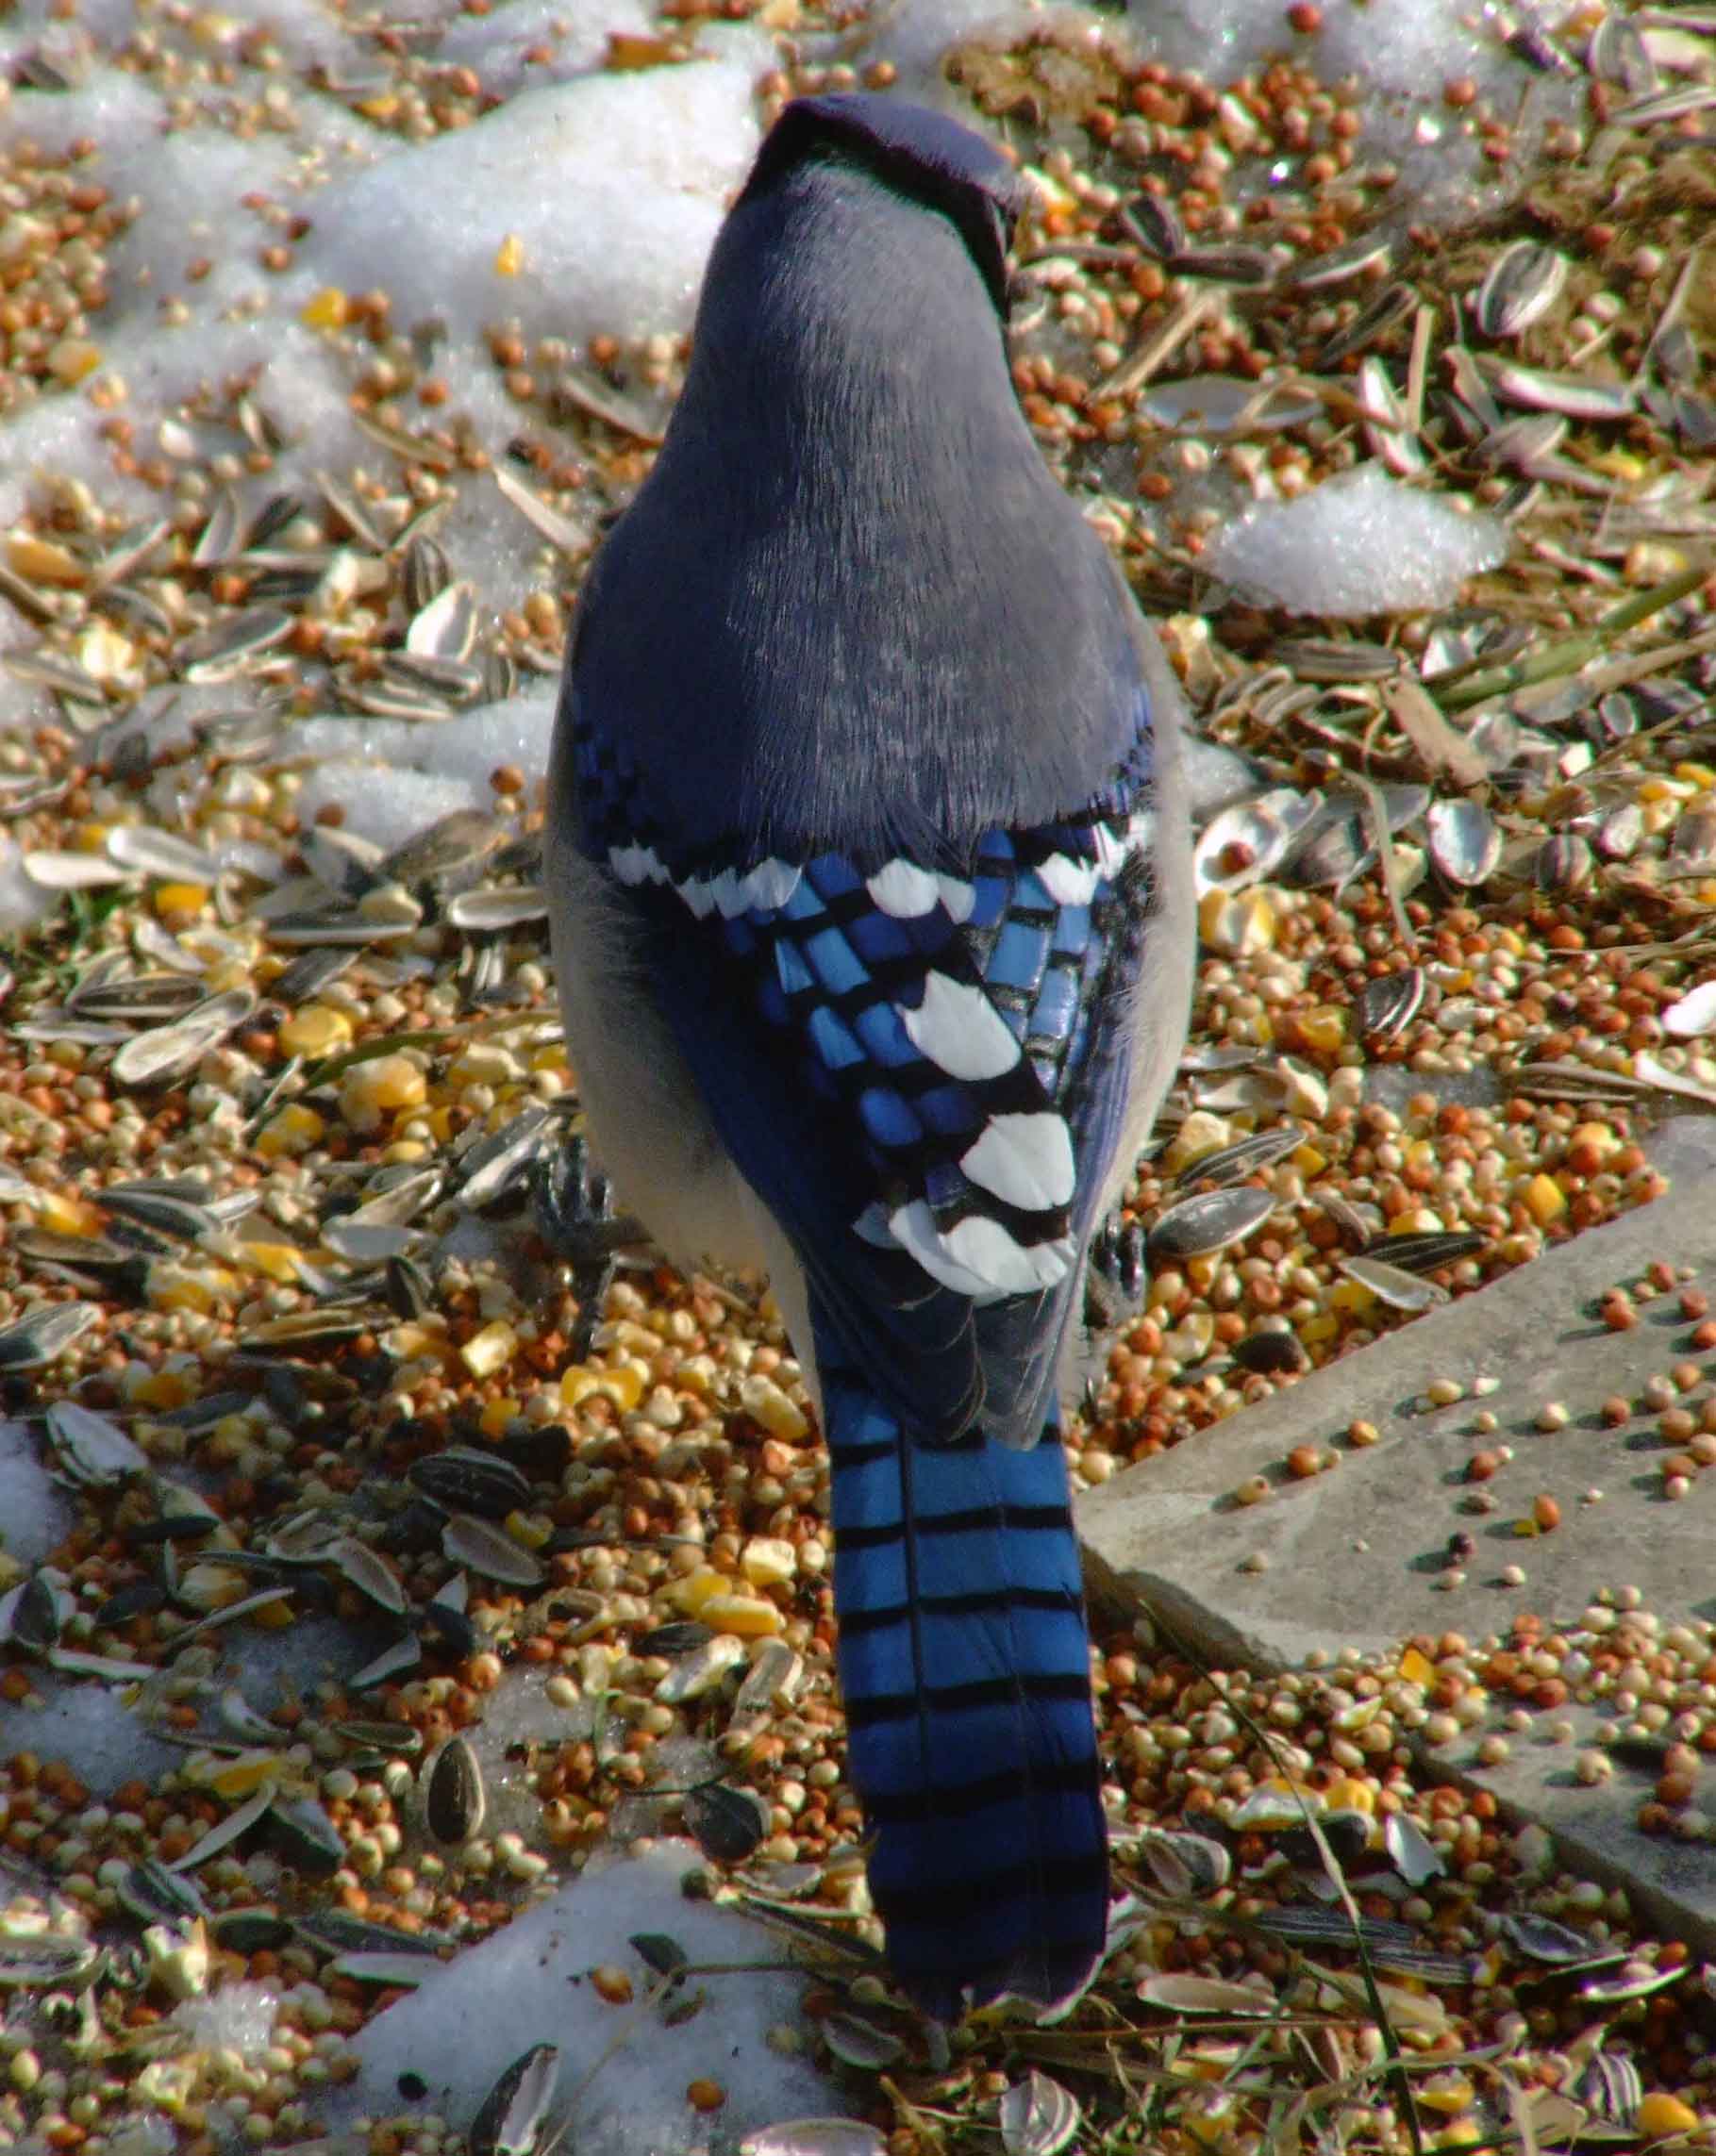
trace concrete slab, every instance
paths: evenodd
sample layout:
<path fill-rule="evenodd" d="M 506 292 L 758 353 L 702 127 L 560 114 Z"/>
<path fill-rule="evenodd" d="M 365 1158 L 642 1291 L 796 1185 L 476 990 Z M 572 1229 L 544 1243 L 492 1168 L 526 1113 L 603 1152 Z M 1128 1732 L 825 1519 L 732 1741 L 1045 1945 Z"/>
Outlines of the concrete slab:
<path fill-rule="evenodd" d="M 1632 1332 L 1610 1332 L 1596 1315 L 1596 1301 L 1609 1285 L 1636 1282 L 1658 1258 L 1716 1278 L 1716 1196 L 1702 1186 L 1716 1173 L 1716 1119 L 1679 1119 L 1661 1135 L 1657 1160 L 1675 1181 L 1667 1197 L 1553 1250 L 1487 1288 L 1435 1311 L 1083 1497 L 1076 1515 L 1095 1597 L 1156 1608 L 1217 1661 L 1271 1668 L 1299 1663 L 1311 1649 L 1381 1649 L 1417 1632 L 1502 1633 L 1518 1608 L 1572 1617 L 1605 1585 L 1637 1583 L 1659 1614 L 1716 1615 L 1716 1469 L 1678 1503 L 1661 1497 L 1662 1441 L 1649 1414 L 1613 1430 L 1599 1412 L 1609 1394 L 1636 1397 L 1646 1375 L 1697 1356 L 1674 1293 L 1644 1305 Z M 1499 1504 L 1487 1517 L 1461 1510 L 1472 1453 L 1507 1444 L 1514 1453 L 1487 1484 Z M 1426 1412 L 1425 1388 L 1440 1379 L 1497 1382 L 1493 1392 Z M 1285 1454 L 1306 1442 L 1333 1451 L 1341 1465 L 1303 1482 L 1288 1476 Z M 1439 1590 L 1450 1537 L 1462 1530 L 1475 1542 L 1460 1592 Z M 1514 1532 L 1541 1494 L 1559 1503 L 1561 1525 L 1527 1540 Z M 1355 1418 L 1374 1423 L 1380 1441 L 1359 1451 L 1344 1435 Z M 1566 1425 L 1550 1435 L 1537 1427 L 1541 1409 L 1554 1401 L 1569 1410 Z M 1241 1505 L 1232 1493 L 1258 1474 L 1271 1484 L 1261 1502 Z M 1519 1563 L 1529 1576 L 1520 1589 L 1498 1584 L 1504 1567 Z M 1492 1435 L 1473 1430 L 1480 1408 L 1499 1418 Z"/>
<path fill-rule="evenodd" d="M 1077 1510 L 1090 1587 L 1096 1603 L 1155 1613 L 1214 1665 L 1267 1670 L 1300 1665 L 1312 1650 L 1390 1651 L 1414 1634 L 1503 1634 L 1520 1611 L 1572 1629 L 1601 1589 L 1634 1584 L 1665 1627 L 1689 1618 L 1716 1619 L 1716 1468 L 1704 1471 L 1678 1502 L 1663 1497 L 1660 1462 L 1668 1450 L 1651 1412 L 1611 1428 L 1599 1410 L 1611 1394 L 1636 1401 L 1647 1376 L 1693 1361 L 1716 1378 L 1716 1357 L 1696 1352 L 1675 1290 L 1642 1304 L 1631 1331 L 1609 1331 L 1597 1316 L 1598 1298 L 1664 1259 L 1709 1287 L 1716 1271 L 1716 1119 L 1687 1117 L 1662 1128 L 1651 1152 L 1673 1184 L 1667 1197 L 1557 1249 L 1477 1294 L 1450 1304 L 1082 1498 Z M 1716 1849 L 1708 1842 L 1645 1836 L 1636 1823 L 1654 1776 L 1624 1762 L 1595 1788 L 1580 1782 L 1575 1760 L 1595 1740 L 1605 1709 L 1574 1704 L 1508 1736 L 1508 1758 L 1480 1766 L 1476 1743 L 1502 1729 L 1505 1700 L 1487 1725 L 1422 1756 L 1434 1774 L 1491 1788 L 1516 1818 L 1540 1820 L 1558 1839 L 1561 1866 L 1623 1887 L 1652 1922 L 1716 1955 Z M 1499 1501 L 1487 1517 L 1463 1510 L 1472 1453 L 1507 1445 L 1514 1454 L 1484 1485 Z M 1285 1453 L 1306 1442 L 1337 1452 L 1341 1465 L 1302 1482 L 1287 1475 Z M 1460 1588 L 1441 1589 L 1450 1536 L 1463 1530 L 1474 1542 Z M 1540 1494 L 1557 1500 L 1561 1522 L 1549 1534 L 1517 1534 Z M 1426 1412 L 1425 1388 L 1442 1377 L 1463 1382 L 1468 1397 Z M 1355 1417 L 1375 1425 L 1379 1441 L 1356 1450 L 1344 1435 Z M 1232 1493 L 1256 1475 L 1270 1484 L 1261 1502 L 1241 1505 Z M 1566 1406 L 1565 1426 L 1546 1433 L 1538 1417 L 1549 1401 Z M 1499 1418 L 1493 1435 L 1473 1430 L 1480 1407 Z M 1574 1725 L 1571 1742 L 1548 1738 L 1555 1721 Z M 1524 1568 L 1523 1586 L 1501 1584 L 1508 1565 Z M 1470 1396 L 1480 1379 L 1499 1381 L 1485 1399 Z"/>

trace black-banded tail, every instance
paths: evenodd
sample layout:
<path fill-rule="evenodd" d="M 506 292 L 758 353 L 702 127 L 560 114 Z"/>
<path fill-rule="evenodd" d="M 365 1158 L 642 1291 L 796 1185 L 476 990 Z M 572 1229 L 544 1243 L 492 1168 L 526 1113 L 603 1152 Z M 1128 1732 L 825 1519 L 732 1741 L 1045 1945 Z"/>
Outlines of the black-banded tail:
<path fill-rule="evenodd" d="M 832 1459 L 838 1661 L 849 1728 L 850 1768 L 875 1836 L 868 1876 L 897 1978 L 925 2012 L 944 2020 L 1005 1993 L 1053 2005 L 1084 1984 L 1103 1949 L 1108 1894 L 1107 1845 L 1089 1682 L 1089 1652 L 1064 1454 L 1052 1434 L 1031 1451 L 1008 1448 L 975 1431 L 952 1444 L 914 1442 L 858 1380 L 824 1367 L 825 1406 Z"/>

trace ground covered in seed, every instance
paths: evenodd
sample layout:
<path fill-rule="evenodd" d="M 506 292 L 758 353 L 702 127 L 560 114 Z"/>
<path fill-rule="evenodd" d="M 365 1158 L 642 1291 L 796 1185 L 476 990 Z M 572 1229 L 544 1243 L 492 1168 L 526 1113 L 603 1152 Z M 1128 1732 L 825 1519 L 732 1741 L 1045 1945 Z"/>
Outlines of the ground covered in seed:
<path fill-rule="evenodd" d="M 574 335 L 531 280 L 546 234 L 482 241 L 495 304 L 449 325 L 395 278 L 342 282 L 315 192 L 380 147 L 452 156 L 558 82 L 694 98 L 740 69 L 731 170 L 787 94 L 849 83 L 957 86 L 1041 182 L 1021 242 L 1016 375 L 1028 417 L 1157 616 L 1204 735 L 1199 992 L 1185 1071 L 1127 1207 L 1151 1247 L 1143 1310 L 1097 1345 L 1071 1458 L 1089 1487 L 1661 1190 L 1646 1144 L 1662 1113 L 1715 1103 L 1716 747 L 1709 390 L 1716 20 L 1696 7 L 1499 17 L 1411 95 L 1361 65 L 1372 5 L 1287 8 L 1227 74 L 1116 16 L 1050 16 L 934 49 L 917 14 L 694 1 L 590 24 L 471 3 L 462 14 L 233 19 L 177 6 L 8 23 L 0 123 L 0 910 L 7 927 L 0 1105 L 0 2147 L 122 2152 L 343 2144 L 389 2156 L 458 2145 L 480 2096 L 536 2038 L 448 1989 L 441 2045 L 497 2048 L 458 2088 L 395 2070 L 387 2015 L 593 1892 L 616 1851 L 683 1835 L 571 1970 L 591 2031 L 506 2084 L 475 2147 L 642 2147 L 592 2096 L 605 2046 L 673 2087 L 651 2147 L 720 2147 L 779 2119 L 766 2082 L 674 2047 L 727 2027 L 735 1989 L 768 2005 L 754 2048 L 851 2123 L 757 2138 L 758 2150 L 1556 2147 L 1711 2138 L 1716 1980 L 1488 1798 L 1439 1781 L 1435 1744 L 1583 1700 L 1612 1700 L 1614 1752 L 1660 1770 L 1641 1827 L 1701 1841 L 1716 1631 L 1624 1584 L 1586 1610 L 1463 1621 L 1455 1578 L 1447 1633 L 1272 1677 L 1206 1668 L 1143 1616 L 1100 1618 L 1094 1663 L 1124 1904 L 1102 1976 L 1053 2029 L 986 2014 L 947 2036 L 899 2009 L 877 1959 L 832 1674 L 825 1471 L 796 1361 L 757 1284 L 680 1278 L 635 1248 L 611 1278 L 556 1255 L 556 1167 L 589 1185 L 540 918 L 541 757 L 567 619 L 598 534 L 643 475 L 683 365 L 684 302 L 619 287 Z M 149 261 L 153 310 L 209 340 L 200 372 L 125 341 L 148 191 L 92 126 L 151 97 L 186 139 L 232 152 L 210 237 Z M 1649 1399 L 1689 1502 L 1714 1457 L 1705 1300 L 1669 1252 L 1596 1314 L 1619 1330 L 1650 1296 L 1679 1297 L 1688 1358 Z M 1369 538 L 1352 561 L 1290 521 L 1333 480 Z"/>

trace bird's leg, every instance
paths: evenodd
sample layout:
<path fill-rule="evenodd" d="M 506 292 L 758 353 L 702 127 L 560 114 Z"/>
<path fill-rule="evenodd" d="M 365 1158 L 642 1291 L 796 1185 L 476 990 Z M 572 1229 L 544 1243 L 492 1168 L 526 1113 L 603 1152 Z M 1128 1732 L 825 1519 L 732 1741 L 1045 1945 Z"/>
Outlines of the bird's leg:
<path fill-rule="evenodd" d="M 1070 1404 L 1076 1401 L 1087 1417 L 1094 1417 L 1096 1395 L 1106 1374 L 1109 1348 L 1116 1335 L 1128 1328 L 1143 1309 L 1148 1278 L 1144 1230 L 1136 1219 L 1124 1216 L 1118 1203 L 1100 1224 L 1088 1250 L 1084 1277 L 1082 1320 L 1073 1339 L 1063 1378 L 1063 1397 Z"/>
<path fill-rule="evenodd" d="M 571 1265 L 573 1291 L 580 1312 L 572 1346 L 572 1360 L 580 1362 L 588 1356 L 608 1287 L 613 1279 L 617 1251 L 648 1240 L 647 1232 L 635 1217 L 615 1212 L 608 1177 L 592 1164 L 586 1137 L 576 1134 L 562 1146 L 546 1146 L 536 1154 L 531 1170 L 531 1197 L 540 1231 L 556 1253 Z"/>

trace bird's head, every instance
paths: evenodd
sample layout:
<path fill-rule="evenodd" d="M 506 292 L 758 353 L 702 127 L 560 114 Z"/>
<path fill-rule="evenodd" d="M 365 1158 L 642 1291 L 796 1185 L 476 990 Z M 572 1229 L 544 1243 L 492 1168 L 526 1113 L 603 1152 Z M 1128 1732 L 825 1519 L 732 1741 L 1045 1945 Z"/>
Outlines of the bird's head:
<path fill-rule="evenodd" d="M 875 92 L 844 91 L 799 99 L 788 105 L 763 142 L 740 200 L 740 208 L 763 197 L 790 174 L 813 161 L 847 166 L 874 177 L 893 192 L 945 218 L 958 232 L 1002 320 L 1008 313 L 1008 252 L 1029 190 L 1001 151 L 982 136 L 941 113 Z"/>

